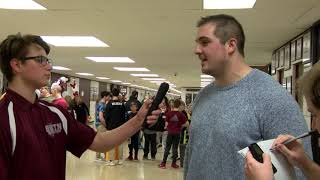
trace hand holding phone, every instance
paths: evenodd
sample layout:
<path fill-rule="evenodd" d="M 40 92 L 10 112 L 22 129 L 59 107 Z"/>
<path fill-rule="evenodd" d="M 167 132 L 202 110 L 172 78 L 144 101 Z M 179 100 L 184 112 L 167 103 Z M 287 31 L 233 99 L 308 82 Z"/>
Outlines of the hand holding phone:
<path fill-rule="evenodd" d="M 262 156 L 264 152 L 262 150 L 258 145 L 259 144 L 254 143 L 250 145 L 249 148 L 250 151 L 252 155 L 258 162 L 263 163 L 263 156 Z M 274 167 L 273 163 L 272 166 L 274 175 L 277 171 L 278 170 Z"/>

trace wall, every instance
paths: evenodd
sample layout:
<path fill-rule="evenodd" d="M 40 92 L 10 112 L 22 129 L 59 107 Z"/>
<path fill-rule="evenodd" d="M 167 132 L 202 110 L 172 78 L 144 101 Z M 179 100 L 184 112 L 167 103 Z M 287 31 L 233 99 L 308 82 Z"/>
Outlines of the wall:
<path fill-rule="evenodd" d="M 90 106 L 90 80 L 84 79 L 81 78 L 79 84 L 79 94 L 83 101 L 87 106 Z"/>

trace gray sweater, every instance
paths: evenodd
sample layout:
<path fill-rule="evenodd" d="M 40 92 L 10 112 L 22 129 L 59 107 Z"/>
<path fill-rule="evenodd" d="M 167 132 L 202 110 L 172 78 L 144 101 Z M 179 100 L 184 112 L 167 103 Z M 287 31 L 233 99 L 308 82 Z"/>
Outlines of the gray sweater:
<path fill-rule="evenodd" d="M 224 87 L 219 87 L 211 84 L 204 88 L 198 95 L 194 103 L 190 131 L 190 140 L 186 151 L 186 155 L 184 177 L 187 180 L 210 180 L 215 179 L 219 180 L 236 179 L 245 179 L 244 166 L 244 158 L 236 152 L 258 141 L 275 138 L 280 134 L 287 134 L 298 135 L 307 132 L 307 126 L 298 105 L 290 94 L 277 82 L 272 79 L 272 77 L 258 70 L 255 69 L 241 80 L 232 85 Z M 310 139 L 305 139 L 305 147 L 308 153 L 311 153 Z"/>

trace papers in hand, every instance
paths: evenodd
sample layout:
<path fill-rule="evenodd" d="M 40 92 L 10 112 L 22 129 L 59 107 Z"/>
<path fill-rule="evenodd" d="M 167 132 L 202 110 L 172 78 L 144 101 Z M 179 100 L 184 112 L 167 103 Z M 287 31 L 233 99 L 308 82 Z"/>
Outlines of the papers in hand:
<path fill-rule="evenodd" d="M 274 174 L 274 179 L 277 180 L 295 180 L 297 179 L 296 176 L 294 169 L 289 163 L 283 155 L 275 151 L 276 152 L 271 152 L 270 150 L 272 146 L 274 139 L 270 139 L 272 140 L 261 141 L 257 143 L 259 146 L 263 151 L 271 156 L 271 160 L 273 164 L 276 168 L 277 169 L 277 173 Z M 245 158 L 248 151 L 249 151 L 248 147 L 247 147 L 237 152 L 239 153 Z"/>

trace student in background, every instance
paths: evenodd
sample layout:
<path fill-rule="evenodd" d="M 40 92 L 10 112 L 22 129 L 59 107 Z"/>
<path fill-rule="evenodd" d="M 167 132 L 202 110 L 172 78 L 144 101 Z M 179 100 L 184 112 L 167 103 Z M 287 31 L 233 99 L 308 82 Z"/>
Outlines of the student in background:
<path fill-rule="evenodd" d="M 108 131 L 115 129 L 119 127 L 123 124 L 125 123 L 125 112 L 126 114 L 124 103 L 120 101 L 119 96 L 120 92 L 117 88 L 113 88 L 115 89 L 112 89 L 112 100 L 109 101 L 106 106 L 105 112 L 104 114 L 106 123 L 106 127 Z M 122 165 L 123 163 L 122 161 L 123 157 L 123 147 L 121 143 L 120 145 L 116 145 L 110 152 L 109 150 L 110 160 L 110 165 L 116 165 L 114 164 Z"/>
<path fill-rule="evenodd" d="M 62 97 L 62 93 L 64 89 L 63 88 L 62 84 L 66 82 L 66 79 L 63 77 L 60 78 L 60 79 L 55 82 L 51 85 L 51 89 L 52 97 L 55 99 L 52 102 L 53 104 L 58 105 L 62 107 L 67 110 L 68 110 L 68 104 L 64 98 Z"/>
<path fill-rule="evenodd" d="M 88 118 L 90 115 L 89 110 L 86 104 L 84 103 L 79 95 L 78 95 L 74 97 L 74 108 L 76 115 L 76 119 L 80 122 L 84 124 L 87 124 Z"/>
<path fill-rule="evenodd" d="M 127 159 L 131 161 L 134 160 L 136 160 L 137 162 L 138 158 L 139 145 L 138 143 L 139 139 L 139 135 L 140 131 L 137 132 L 137 133 L 132 136 L 131 136 L 130 140 L 128 144 L 129 151 L 129 155 Z M 138 106 L 135 102 L 131 102 L 130 108 L 130 112 L 128 116 L 128 120 L 129 120 L 135 116 L 137 114 Z M 134 157 L 133 154 L 133 149 L 134 151 Z"/>
<path fill-rule="evenodd" d="M 187 113 L 185 103 L 184 101 L 181 101 L 181 104 L 179 108 L 179 111 L 183 113 L 185 116 L 187 120 L 187 121 L 183 126 L 181 131 L 179 147 L 180 157 L 180 166 L 183 167 L 185 152 L 186 146 L 188 142 L 189 138 L 188 129 L 189 131 L 190 115 Z"/>
<path fill-rule="evenodd" d="M 173 168 L 179 168 L 179 167 L 176 163 L 178 155 L 178 147 L 180 138 L 180 134 L 182 126 L 186 123 L 186 118 L 184 114 L 178 111 L 181 104 L 181 100 L 177 98 L 174 102 L 174 106 L 173 110 L 167 113 L 166 114 L 166 120 L 168 124 L 167 128 L 168 132 L 167 140 L 164 154 L 163 159 L 163 160 L 159 166 L 160 168 L 165 169 L 166 167 L 166 162 L 172 145 L 173 160 L 171 166 Z"/>
<path fill-rule="evenodd" d="M 40 97 L 39 97 L 40 99 L 51 103 L 52 102 L 54 98 L 52 97 L 50 93 L 49 88 L 48 86 L 43 86 L 45 87 L 41 87 L 40 90 Z"/>

